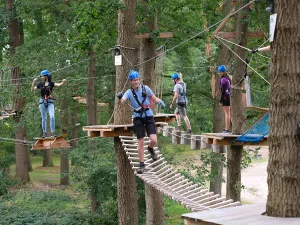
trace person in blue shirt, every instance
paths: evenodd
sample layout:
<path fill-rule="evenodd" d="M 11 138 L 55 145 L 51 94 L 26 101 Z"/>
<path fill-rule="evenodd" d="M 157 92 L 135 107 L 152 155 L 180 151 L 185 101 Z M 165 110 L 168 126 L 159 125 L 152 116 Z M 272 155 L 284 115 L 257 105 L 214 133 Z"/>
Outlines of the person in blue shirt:
<path fill-rule="evenodd" d="M 161 99 L 157 98 L 151 89 L 147 86 L 140 83 L 140 77 L 138 71 L 131 71 L 128 78 L 131 82 L 132 88 L 127 90 L 124 94 L 120 91 L 117 96 L 123 104 L 127 100 L 129 100 L 132 108 L 133 108 L 133 119 L 134 129 L 137 136 L 138 142 L 138 150 L 140 165 L 140 167 L 137 171 L 137 173 L 141 174 L 145 171 L 144 156 L 144 146 L 145 128 L 150 140 L 150 142 L 148 146 L 148 150 L 151 156 L 152 160 L 157 161 L 157 155 L 154 150 L 154 148 L 157 144 L 156 126 L 151 108 L 151 102 L 162 105 L 161 106 L 163 110 L 165 107 L 165 103 Z"/>

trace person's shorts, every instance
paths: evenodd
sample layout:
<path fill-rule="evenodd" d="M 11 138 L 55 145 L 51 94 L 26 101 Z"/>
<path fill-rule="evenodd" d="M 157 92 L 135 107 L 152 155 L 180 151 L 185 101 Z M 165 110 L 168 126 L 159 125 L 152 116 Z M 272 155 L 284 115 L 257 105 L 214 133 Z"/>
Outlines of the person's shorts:
<path fill-rule="evenodd" d="M 174 114 L 178 114 L 182 117 L 185 117 L 187 115 L 186 111 L 186 107 L 178 106 L 177 104 L 176 110 L 175 108 Z"/>
<path fill-rule="evenodd" d="M 230 95 L 224 95 L 222 102 L 223 106 L 230 106 Z"/>
<path fill-rule="evenodd" d="M 143 118 L 137 117 L 133 119 L 134 128 L 137 138 L 137 139 L 141 139 L 141 138 L 145 137 L 145 128 L 148 136 L 149 136 L 152 134 L 156 134 L 156 128 L 155 121 L 153 116 L 149 117 L 145 117 Z"/>

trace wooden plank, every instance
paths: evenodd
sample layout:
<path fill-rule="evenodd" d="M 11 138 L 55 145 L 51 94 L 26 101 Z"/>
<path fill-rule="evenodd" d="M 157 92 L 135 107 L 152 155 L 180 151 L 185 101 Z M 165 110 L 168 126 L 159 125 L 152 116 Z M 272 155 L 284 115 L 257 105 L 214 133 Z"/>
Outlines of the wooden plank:
<path fill-rule="evenodd" d="M 163 32 L 159 34 L 158 38 L 173 38 L 173 33 L 171 32 Z M 150 38 L 150 34 L 148 33 L 140 34 L 142 33 L 135 35 L 135 38 L 140 39 Z"/>
<path fill-rule="evenodd" d="M 223 28 L 230 18 L 231 17 L 227 16 L 219 25 L 216 29 L 211 36 L 212 39 L 214 39 L 215 35 Z M 235 12 L 235 8 L 233 7 L 229 14 L 228 15 L 229 15 Z"/>
<path fill-rule="evenodd" d="M 236 34 L 238 33 L 235 32 L 219 32 L 215 35 L 218 36 L 224 39 L 234 39 L 236 38 Z M 248 32 L 247 35 L 248 38 L 255 38 L 259 37 L 261 38 L 265 37 L 265 33 L 261 31 L 258 31 L 254 32 Z"/>
<path fill-rule="evenodd" d="M 263 108 L 255 106 L 249 106 L 244 109 L 248 110 L 252 110 L 264 112 L 268 112 L 269 110 L 269 108 Z"/>

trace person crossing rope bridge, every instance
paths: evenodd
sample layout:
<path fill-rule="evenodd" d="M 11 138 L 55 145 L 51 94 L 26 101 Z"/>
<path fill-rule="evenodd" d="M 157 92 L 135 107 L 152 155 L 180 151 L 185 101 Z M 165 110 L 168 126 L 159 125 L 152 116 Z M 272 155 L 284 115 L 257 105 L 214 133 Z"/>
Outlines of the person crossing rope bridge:
<path fill-rule="evenodd" d="M 47 136 L 47 131 L 46 127 L 47 121 L 47 111 L 48 111 L 50 119 L 50 123 L 51 137 L 57 137 L 54 133 L 55 127 L 54 106 L 54 99 L 52 96 L 52 92 L 54 87 L 58 87 L 62 85 L 66 82 L 66 79 L 63 79 L 61 83 L 55 83 L 51 81 L 51 75 L 49 71 L 48 70 L 45 70 L 41 71 L 40 76 L 43 81 L 41 82 L 36 86 L 35 84 L 38 78 L 35 78 L 32 83 L 32 87 L 31 90 L 34 91 L 37 89 L 40 89 L 41 99 L 40 97 L 39 104 L 39 108 L 41 113 L 42 119 L 42 127 L 43 133 L 42 138 L 48 137 Z"/>
<path fill-rule="evenodd" d="M 154 148 L 157 144 L 156 126 L 151 108 L 151 101 L 157 104 L 160 104 L 162 109 L 166 108 L 165 107 L 165 103 L 161 99 L 157 98 L 151 89 L 147 86 L 140 83 L 140 77 L 138 71 L 131 71 L 128 78 L 131 82 L 132 88 L 127 90 L 124 94 L 122 92 L 118 92 L 116 96 L 121 101 L 119 102 L 123 103 L 127 100 L 129 100 L 133 109 L 133 120 L 134 128 L 138 141 L 138 150 L 140 165 L 140 167 L 137 171 L 137 173 L 141 174 L 145 171 L 144 156 L 144 146 L 145 128 L 150 140 L 150 142 L 148 146 L 148 150 L 152 158 L 155 162 L 157 159 L 157 155 L 154 150 Z"/>

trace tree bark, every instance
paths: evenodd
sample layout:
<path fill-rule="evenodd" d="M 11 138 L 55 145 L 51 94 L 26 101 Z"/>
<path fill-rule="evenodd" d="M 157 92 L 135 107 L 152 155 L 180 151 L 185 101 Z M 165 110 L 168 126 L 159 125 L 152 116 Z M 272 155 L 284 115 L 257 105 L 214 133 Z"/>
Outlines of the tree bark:
<path fill-rule="evenodd" d="M 43 165 L 41 166 L 46 167 L 52 167 L 54 166 L 52 154 L 52 150 L 48 149 L 44 149 L 46 150 L 43 150 Z M 50 137 L 51 130 L 50 129 L 50 118 L 48 114 L 47 117 L 47 136 Z"/>
<path fill-rule="evenodd" d="M 146 224 L 149 225 L 156 225 L 158 224 L 163 225 L 164 223 L 164 208 L 163 197 L 161 193 L 150 185 L 145 184 L 146 207 L 146 214 L 147 212 L 146 220 Z"/>
<path fill-rule="evenodd" d="M 299 128 L 300 108 L 300 91 L 299 87 L 300 79 L 300 66 L 299 62 L 300 56 L 299 27 L 300 18 L 299 9 L 300 5 L 298 0 L 292 0 L 290 1 L 276 1 L 277 23 L 275 37 L 271 47 L 271 54 L 272 64 L 270 72 L 271 89 L 270 96 L 270 129 L 269 140 L 270 152 L 268 168 L 268 196 L 266 208 L 266 212 L 268 216 L 279 217 L 300 217 L 300 155 L 300 133 Z"/>
<path fill-rule="evenodd" d="M 141 64 L 139 70 L 141 78 L 144 84 L 150 87 L 153 92 L 156 88 L 155 86 L 156 84 L 155 64 L 155 60 L 146 61 L 156 56 L 156 46 L 154 42 L 149 38 L 141 39 L 140 46 L 140 62 L 148 62 Z M 162 194 L 153 188 L 148 184 L 145 183 L 146 205 L 146 224 L 149 225 L 160 224 L 164 224 L 164 210 L 163 203 Z M 157 30 L 157 17 L 156 12 L 152 16 L 145 21 L 145 25 L 149 33 L 153 31 Z M 148 0 L 143 0 L 144 4 L 148 4 Z M 152 110 L 155 110 L 155 106 L 153 103 Z"/>
<path fill-rule="evenodd" d="M 15 67 L 11 65 L 12 68 L 11 73 L 12 84 L 16 85 L 14 100 L 14 110 L 18 113 L 14 118 L 15 128 L 15 139 L 20 140 L 26 140 L 26 131 L 25 127 L 21 123 L 22 110 L 26 105 L 25 98 L 22 97 L 21 93 L 22 89 L 21 78 L 21 72 L 19 67 Z M 16 47 L 20 46 L 24 43 L 23 32 L 23 27 L 20 28 L 20 24 L 16 16 L 16 11 L 13 4 L 13 0 L 6 0 L 6 12 L 8 20 L 9 49 L 10 56 L 14 56 Z M 22 181 L 29 181 L 29 162 L 30 158 L 28 152 L 28 146 L 17 142 L 15 142 L 16 158 L 16 176 Z"/>
<path fill-rule="evenodd" d="M 222 132 L 225 126 L 225 119 L 223 109 L 219 104 L 219 97 L 214 101 L 213 108 L 213 132 L 216 133 Z M 210 182 L 210 191 L 220 195 L 222 194 L 223 168 L 223 164 L 218 162 L 212 162 L 211 169 L 212 172 L 219 171 L 218 176 L 217 176 L 213 179 Z M 216 59 L 217 65 L 218 66 L 223 64 L 228 65 L 230 61 L 230 55 L 229 50 L 223 45 L 221 43 L 218 47 L 218 54 Z M 223 13 L 226 17 L 231 10 L 233 5 L 232 4 L 232 0 L 224 0 L 223 3 Z M 215 72 L 215 87 L 218 88 L 220 84 L 220 78 L 216 73 L 218 72 Z M 228 21 L 224 27 L 225 30 L 228 31 L 232 30 L 232 24 Z M 225 152 L 225 146 L 217 146 L 219 145 L 215 146 L 217 151 L 220 152 Z"/>
<path fill-rule="evenodd" d="M 68 154 L 69 156 L 69 149 L 63 149 L 61 150 L 60 159 L 60 184 L 63 185 L 69 185 L 69 159 Z M 67 138 L 68 136 L 68 100 L 64 99 L 63 99 L 60 107 L 62 112 L 61 115 L 61 131 L 64 138 Z"/>
<path fill-rule="evenodd" d="M 86 95 L 87 105 L 87 125 L 96 125 L 97 123 L 97 107 L 95 93 L 96 72 L 96 54 L 94 50 L 92 49 L 91 49 L 88 54 L 89 58 L 88 73 L 88 78 Z"/>
<path fill-rule="evenodd" d="M 245 126 L 246 117 L 245 117 L 242 99 L 242 92 L 241 87 L 242 87 L 244 78 L 243 77 L 246 66 L 246 64 L 240 60 L 242 59 L 246 62 L 246 55 L 247 53 L 245 49 L 235 46 L 234 51 L 241 59 L 234 55 L 234 59 L 236 63 L 236 67 L 233 74 L 232 85 L 230 99 L 231 103 L 232 125 L 232 134 L 241 134 L 244 132 Z M 243 146 L 231 146 L 231 149 L 227 153 L 227 191 L 226 196 L 236 201 L 240 201 L 241 191 L 241 162 L 242 156 Z M 236 42 L 238 45 L 246 47 L 247 46 L 247 42 L 248 20 L 249 8 L 244 9 L 238 14 L 236 26 L 237 26 L 237 35 Z M 240 8 L 249 2 L 248 0 L 239 0 L 237 8 Z"/>
<path fill-rule="evenodd" d="M 128 224 L 133 225 L 138 225 L 138 208 L 137 197 L 136 180 L 132 169 L 128 159 L 120 141 L 120 137 L 115 137 L 114 140 L 116 156 L 117 168 L 118 198 L 119 225 L 124 225 Z M 123 0 L 124 7 L 126 8 L 118 11 L 118 45 L 131 48 L 135 46 L 135 19 L 136 1 L 130 0 Z M 132 68 L 130 64 L 134 63 L 137 57 L 132 49 L 124 48 L 121 50 L 126 56 L 129 61 L 123 59 L 123 66 L 116 66 L 116 91 L 125 91 L 129 87 L 128 76 L 129 72 Z M 131 117 L 131 111 L 124 105 L 119 104 L 116 97 L 114 110 L 115 114 L 114 120 L 114 124 L 127 124 L 132 122 Z"/>

